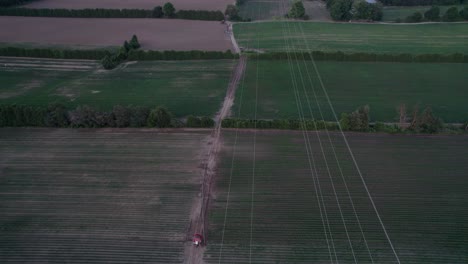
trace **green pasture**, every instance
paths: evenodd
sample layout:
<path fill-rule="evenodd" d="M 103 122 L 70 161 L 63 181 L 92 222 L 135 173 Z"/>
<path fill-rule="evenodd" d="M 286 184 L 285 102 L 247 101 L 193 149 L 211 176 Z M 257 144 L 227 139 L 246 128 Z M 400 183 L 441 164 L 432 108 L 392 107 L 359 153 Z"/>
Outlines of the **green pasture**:
<path fill-rule="evenodd" d="M 241 47 L 269 51 L 299 50 L 356 52 L 379 53 L 447 54 L 456 53 L 468 54 L 468 23 L 456 24 L 441 23 L 437 24 L 415 24 L 411 25 L 393 24 L 347 23 L 303 22 L 288 22 L 272 21 L 274 22 L 240 23 L 234 25 L 234 31 L 236 39 Z"/>
<path fill-rule="evenodd" d="M 330 62 L 318 61 L 317 67 L 333 106 L 338 116 L 343 112 L 351 112 L 363 105 L 370 105 L 370 117 L 372 121 L 394 122 L 398 120 L 397 108 L 403 104 L 407 107 L 409 116 L 415 105 L 420 108 L 431 107 L 436 116 L 440 117 L 446 122 L 468 122 L 468 105 L 466 101 L 468 74 L 468 64 L 434 63 L 420 64 L 416 63 Z M 257 60 L 248 60 L 245 81 L 237 90 L 233 111 L 236 117 L 240 111 L 240 118 L 254 118 L 255 112 L 258 66 L 258 92 L 257 119 L 268 119 L 299 118 L 298 106 L 302 110 L 306 118 L 322 119 L 319 107 L 320 105 L 324 120 L 334 120 L 331 109 L 327 101 L 311 61 L 304 62 L 301 57 L 290 62 L 286 61 L 274 61 L 260 60 L 257 65 Z M 296 99 L 294 87 L 297 87 L 299 100 Z M 297 85 L 293 87 L 293 80 Z"/>
<path fill-rule="evenodd" d="M 9 104 L 40 105 L 47 105 L 52 102 L 60 102 L 71 108 L 81 105 L 89 105 L 105 111 L 116 105 L 154 106 L 165 105 L 177 118 L 192 114 L 197 115 L 213 116 L 219 108 L 225 95 L 234 62 L 230 60 L 202 61 L 172 61 L 132 62 L 123 64 L 113 71 L 105 71 L 95 62 L 83 61 L 12 58 L 0 58 L 0 79 L 0 103 Z"/>

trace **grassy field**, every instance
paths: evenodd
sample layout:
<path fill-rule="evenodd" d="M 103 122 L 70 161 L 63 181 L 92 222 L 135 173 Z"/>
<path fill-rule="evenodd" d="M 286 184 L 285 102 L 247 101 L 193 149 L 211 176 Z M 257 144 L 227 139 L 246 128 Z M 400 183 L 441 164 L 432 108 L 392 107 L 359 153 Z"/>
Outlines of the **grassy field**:
<path fill-rule="evenodd" d="M 22 58 L 0 58 L 0 81 L 3 85 L 0 89 L 0 103 L 34 105 L 45 105 L 55 101 L 61 102 L 70 107 L 87 104 L 103 110 L 109 109 L 118 104 L 127 105 L 152 106 L 163 105 L 169 108 L 178 117 L 194 114 L 199 115 L 213 116 L 219 108 L 224 97 L 226 89 L 234 62 L 230 60 L 202 61 L 164 61 L 128 63 L 115 70 L 107 71 L 100 69 L 95 61 L 68 61 Z"/>
<path fill-rule="evenodd" d="M 211 215 L 210 241 L 205 256 L 206 263 L 248 263 L 251 249 L 251 263 L 354 263 L 352 249 L 358 263 L 378 263 L 395 263 L 396 259 L 385 236 L 341 136 L 334 134 L 330 135 L 339 160 L 340 168 L 332 153 L 330 142 L 324 133 L 309 133 L 314 170 L 310 167 L 302 132 L 258 131 L 255 144 L 253 132 L 240 131 L 235 145 L 235 131 L 224 131 L 225 148 L 222 154 L 217 196 Z M 468 220 L 466 171 L 468 167 L 468 136 L 397 136 L 373 134 L 348 134 L 349 141 L 391 240 L 402 263 L 466 263 L 468 259 L 465 250 L 468 245 L 468 231 L 465 224 Z M 318 138 L 320 138 L 324 150 L 322 154 Z M 253 153 L 255 147 L 255 170 L 253 166 Z M 328 175 L 325 159 L 331 171 Z M 340 174 L 339 168 L 343 170 L 344 179 Z M 349 190 L 349 196 L 346 190 L 345 183 Z M 221 251 L 223 232 L 224 238 Z"/>
<path fill-rule="evenodd" d="M 246 19 L 259 20 L 267 20 L 277 18 L 284 16 L 284 12 L 281 12 L 282 8 L 281 1 L 277 1 L 273 0 L 272 1 L 256 0 L 248 0 L 239 7 L 239 14 L 242 18 Z M 282 4 L 290 5 L 290 3 L 288 2 Z"/>
<path fill-rule="evenodd" d="M 334 107 L 338 115 L 343 112 L 350 112 L 363 105 L 370 105 L 371 120 L 392 122 L 397 120 L 397 107 L 402 104 L 406 104 L 409 113 L 417 103 L 421 108 L 431 106 L 435 114 L 447 122 L 461 122 L 468 121 L 468 107 L 465 100 L 468 64 L 447 64 L 386 63 L 352 62 L 317 62 L 317 66 Z M 257 117 L 261 119 L 290 118 L 299 118 L 298 111 L 288 61 L 260 61 L 258 65 L 258 100 Z M 298 86 L 303 111 L 306 117 L 312 117 L 309 111 L 309 103 L 315 118 L 320 119 L 318 105 L 322 108 L 325 120 L 334 120 L 332 114 L 318 80 L 311 62 L 304 63 L 300 57 L 299 66 L 294 60 L 292 64 Z M 253 118 L 255 113 L 255 98 L 257 78 L 257 63 L 254 59 L 248 62 L 244 86 L 240 86 L 236 94 L 233 113 L 238 113 L 240 108 L 240 117 L 245 118 Z M 312 80 L 313 86 L 310 85 L 308 72 Z M 316 91 L 318 103 L 312 93 Z M 304 81 L 304 87 L 301 81 L 301 76 Z"/>
<path fill-rule="evenodd" d="M 395 20 L 400 19 L 404 22 L 405 18 L 411 15 L 416 12 L 420 12 L 424 15 L 425 12 L 430 9 L 430 6 L 387 6 L 383 8 L 383 21 L 392 22 L 397 21 Z M 453 6 L 439 6 L 440 10 L 440 15 L 442 16 L 445 14 L 446 10 Z M 464 8 L 466 6 L 462 5 L 457 5 L 456 7 L 460 10 Z"/>
<path fill-rule="evenodd" d="M 100 130 L 0 129 L 0 235 L 0 258 L 3 263 L 17 262 L 26 263 L 69 263 L 73 262 L 114 263 L 182 263 L 186 233 L 193 199 L 198 195 L 202 172 L 198 167 L 201 161 L 200 148 L 210 132 L 202 131 L 161 133 L 154 130 Z"/>
<path fill-rule="evenodd" d="M 264 22 L 262 23 L 245 23 L 235 24 L 234 30 L 239 46 L 271 51 L 283 51 L 287 49 L 284 40 L 284 32 L 290 41 L 295 42 L 293 48 L 299 50 L 307 50 L 307 44 L 304 42 L 302 32 L 298 26 L 302 25 L 304 36 L 311 50 L 330 51 L 358 52 L 393 53 L 412 53 L 416 54 L 437 53 L 443 54 L 450 53 L 461 53 L 468 54 L 468 24 L 448 24 L 396 25 L 370 24 L 305 22 Z M 286 24 L 289 23 L 290 34 Z"/>

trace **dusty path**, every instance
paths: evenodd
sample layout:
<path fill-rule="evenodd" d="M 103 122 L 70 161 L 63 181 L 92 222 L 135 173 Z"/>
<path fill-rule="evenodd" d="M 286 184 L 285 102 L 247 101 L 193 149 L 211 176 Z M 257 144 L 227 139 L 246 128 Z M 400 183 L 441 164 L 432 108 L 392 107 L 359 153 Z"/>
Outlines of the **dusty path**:
<path fill-rule="evenodd" d="M 241 56 L 233 72 L 227 91 L 226 95 L 221 108 L 215 118 L 216 125 L 206 144 L 206 149 L 202 150 L 204 154 L 207 153 L 203 166 L 204 167 L 203 176 L 203 181 L 201 185 L 201 191 L 198 197 L 194 199 L 191 212 L 189 225 L 187 233 L 187 238 L 188 242 L 185 245 L 185 258 L 184 263 L 196 264 L 203 263 L 203 259 L 204 247 L 194 247 L 190 241 L 194 233 L 202 234 L 205 238 L 205 242 L 209 242 L 207 237 L 208 217 L 208 212 L 212 198 L 218 160 L 218 155 L 222 145 L 221 135 L 221 122 L 223 118 L 228 117 L 235 98 L 235 91 L 245 71 L 247 59 L 245 56 Z"/>

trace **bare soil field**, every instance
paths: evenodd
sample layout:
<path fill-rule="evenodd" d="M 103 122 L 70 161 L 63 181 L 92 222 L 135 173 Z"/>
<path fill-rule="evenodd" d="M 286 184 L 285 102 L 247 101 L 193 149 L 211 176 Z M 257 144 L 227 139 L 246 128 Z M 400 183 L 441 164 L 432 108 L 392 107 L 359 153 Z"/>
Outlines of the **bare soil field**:
<path fill-rule="evenodd" d="M 199 194 L 202 174 L 200 164 L 204 157 L 200 150 L 205 143 L 210 130 L 193 130 L 163 131 L 151 129 L 102 129 L 98 130 L 46 129 L 0 129 L 0 258 L 2 263 L 182 263 L 184 258 L 184 247 L 192 203 Z"/>
<path fill-rule="evenodd" d="M 196 50 L 225 51 L 232 48 L 230 37 L 225 33 L 226 27 L 218 22 L 208 21 L 196 21 L 168 19 L 111 19 L 77 18 L 54 18 L 32 17 L 7 17 L 0 17 L 0 43 L 18 43 L 36 45 L 69 46 L 75 48 L 90 48 L 116 46 L 122 45 L 125 40 L 129 40 L 133 34 L 137 35 L 143 49 L 148 50 Z M 33 26 L 40 25 L 40 27 Z"/>
<path fill-rule="evenodd" d="M 99 8 L 120 9 L 152 9 L 157 5 L 163 6 L 168 0 L 130 0 L 132 1 L 124 0 L 78 0 L 43 0 L 33 2 L 26 5 L 23 7 L 32 8 L 50 8 L 54 9 L 58 8 L 73 9 Z M 233 4 L 235 0 L 171 0 L 170 2 L 174 5 L 177 10 L 218 10 L 225 11 L 227 4 Z"/>

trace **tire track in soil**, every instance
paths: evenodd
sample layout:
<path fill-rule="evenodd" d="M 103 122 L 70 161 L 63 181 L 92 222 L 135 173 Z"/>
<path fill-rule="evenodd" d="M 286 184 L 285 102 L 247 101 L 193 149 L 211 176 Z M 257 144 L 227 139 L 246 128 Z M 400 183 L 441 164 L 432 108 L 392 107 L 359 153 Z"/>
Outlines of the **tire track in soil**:
<path fill-rule="evenodd" d="M 200 233 L 205 237 L 205 245 L 209 238 L 207 237 L 208 221 L 208 213 L 211 201 L 213 197 L 213 192 L 217 166 L 219 152 L 222 146 L 221 131 L 221 121 L 226 117 L 230 115 L 231 109 L 234 102 L 236 90 L 245 71 L 247 59 L 247 56 L 241 56 L 234 69 L 228 87 L 227 92 L 220 110 L 215 117 L 215 127 L 205 145 L 205 148 L 200 151 L 204 154 L 207 153 L 203 163 L 200 167 L 203 167 L 203 180 L 201 184 L 201 191 L 198 196 L 194 199 L 190 216 L 190 222 L 187 231 L 187 241 L 185 244 L 185 256 L 184 263 L 197 264 L 204 263 L 203 258 L 205 247 L 196 247 L 192 245 L 191 241 L 193 234 Z"/>

